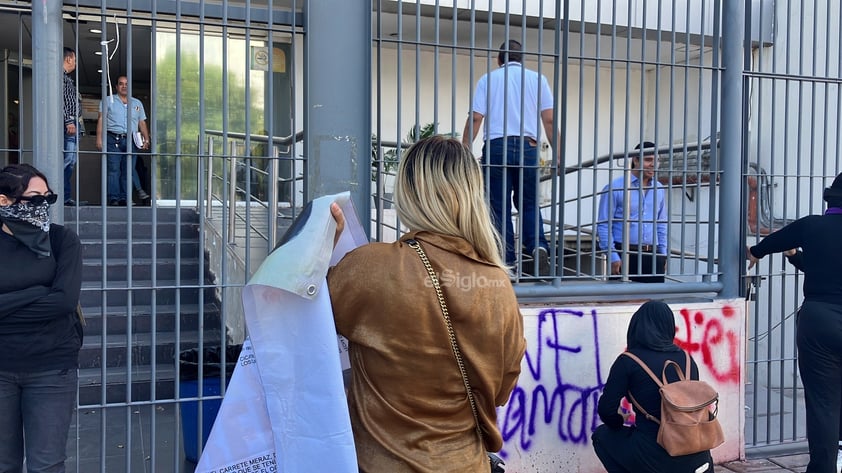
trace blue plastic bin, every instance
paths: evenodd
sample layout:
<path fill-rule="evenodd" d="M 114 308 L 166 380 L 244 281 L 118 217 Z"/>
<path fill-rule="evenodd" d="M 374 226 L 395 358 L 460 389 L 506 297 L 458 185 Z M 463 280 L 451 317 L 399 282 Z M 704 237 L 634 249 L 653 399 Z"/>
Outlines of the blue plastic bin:
<path fill-rule="evenodd" d="M 194 463 L 198 463 L 198 415 L 199 401 L 180 403 L 184 449 L 186 459 Z M 208 437 L 221 405 L 221 399 L 202 400 L 202 448 L 206 445 Z M 206 397 L 220 395 L 220 377 L 204 378 L 202 395 Z M 198 397 L 198 380 L 180 381 L 180 391 L 181 397 Z"/>
<path fill-rule="evenodd" d="M 181 426 L 186 460 L 196 463 L 199 457 L 198 436 L 198 417 L 199 401 L 180 402 Z M 201 359 L 203 381 L 202 392 L 202 397 L 218 396 L 221 392 L 221 347 L 205 347 Z M 200 358 L 198 348 L 180 352 L 180 378 L 179 383 L 181 398 L 199 397 L 199 384 L 198 379 Z M 201 400 L 202 408 L 202 449 L 204 447 L 221 405 L 221 399 Z M 231 345 L 226 347 L 225 358 L 226 387 L 236 365 L 242 345 Z"/>

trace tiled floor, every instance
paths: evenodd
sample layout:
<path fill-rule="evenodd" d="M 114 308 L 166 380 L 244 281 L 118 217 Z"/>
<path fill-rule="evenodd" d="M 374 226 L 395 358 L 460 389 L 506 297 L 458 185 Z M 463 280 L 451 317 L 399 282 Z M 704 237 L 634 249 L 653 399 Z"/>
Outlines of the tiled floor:
<path fill-rule="evenodd" d="M 809 459 L 809 455 L 805 453 L 798 454 L 751 460 L 744 462 L 732 462 L 717 466 L 716 471 L 720 473 L 726 473 L 730 472 L 741 473 L 749 473 L 800 472 L 805 472 Z M 842 471 L 842 451 L 841 449 L 837 460 L 837 471 Z"/>
<path fill-rule="evenodd" d="M 130 407 L 122 406 L 80 410 L 75 417 L 71 426 L 68 444 L 67 473 L 109 472 L 194 472 L 195 465 L 185 459 L 179 418 L 176 404 L 166 403 Z"/>
<path fill-rule="evenodd" d="M 741 473 L 761 473 L 784 472 L 805 472 L 809 457 L 806 453 L 793 455 L 774 457 L 766 459 L 760 459 L 748 460 L 744 462 L 732 462 L 717 466 L 716 472 L 724 473 L 730 472 Z"/>

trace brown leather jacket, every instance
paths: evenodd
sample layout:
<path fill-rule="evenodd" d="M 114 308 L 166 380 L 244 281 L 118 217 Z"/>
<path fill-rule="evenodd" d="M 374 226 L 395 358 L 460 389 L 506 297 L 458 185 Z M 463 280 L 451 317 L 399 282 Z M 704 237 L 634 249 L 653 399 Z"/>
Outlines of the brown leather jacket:
<path fill-rule="evenodd" d="M 394 472 L 489 471 L 485 450 L 496 451 L 502 447 L 502 438 L 497 428 L 495 407 L 505 404 L 517 381 L 525 348 L 522 319 L 508 275 L 501 269 L 481 261 L 469 243 L 461 238 L 426 232 L 414 232 L 403 236 L 400 242 L 368 244 L 349 253 L 328 273 L 328 284 L 338 331 L 349 339 L 353 375 L 348 400 L 360 470 L 367 472 Z M 453 355 L 438 300 L 423 264 L 415 251 L 402 241 L 413 238 L 420 242 L 440 280 L 449 313 L 478 407 L 485 445 L 480 444 L 463 382 Z"/>

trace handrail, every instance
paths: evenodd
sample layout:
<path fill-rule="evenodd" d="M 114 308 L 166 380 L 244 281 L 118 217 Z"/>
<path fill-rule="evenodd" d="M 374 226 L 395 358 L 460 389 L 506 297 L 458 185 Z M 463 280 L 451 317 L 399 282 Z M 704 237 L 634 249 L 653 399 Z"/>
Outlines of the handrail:
<path fill-rule="evenodd" d="M 641 151 L 639 150 L 633 150 L 629 151 L 625 151 L 599 157 L 595 159 L 583 162 L 580 166 L 568 166 L 563 169 L 563 174 L 567 175 L 587 168 L 591 168 L 609 161 L 633 157 Z M 673 153 L 679 151 L 684 153 L 694 151 L 701 151 L 708 150 L 712 147 L 710 142 L 704 142 L 691 145 L 679 145 L 668 147 L 656 148 L 656 154 L 659 155 Z M 541 176 L 540 181 L 551 180 L 555 175 L 549 174 L 550 175 Z"/>
<path fill-rule="evenodd" d="M 244 141 L 248 138 L 250 141 L 267 142 L 271 139 L 268 135 L 250 134 L 235 132 L 229 132 L 225 133 L 218 130 L 205 130 L 205 135 L 224 137 L 231 139 L 236 139 Z M 283 137 L 271 137 L 272 143 L 278 145 L 287 145 L 302 141 L 304 138 L 304 131 L 299 131 L 297 133 Z"/>
<path fill-rule="evenodd" d="M 305 139 L 303 131 L 283 137 L 272 137 L 265 135 L 230 132 L 223 133 L 217 130 L 204 130 L 208 145 L 207 186 L 207 200 L 208 204 L 206 214 L 209 219 L 212 215 L 213 185 L 214 176 L 212 158 L 219 157 L 229 160 L 228 179 L 222 178 L 224 188 L 220 200 L 223 204 L 227 201 L 228 214 L 226 224 L 228 228 L 228 245 L 236 242 L 236 222 L 238 218 L 250 225 L 244 217 L 237 215 L 236 198 L 238 192 L 244 193 L 246 202 L 256 201 L 263 205 L 262 201 L 251 193 L 251 189 L 242 189 L 237 185 L 237 169 L 244 165 L 250 175 L 253 170 L 268 177 L 267 196 L 268 236 L 252 225 L 254 231 L 273 245 L 277 239 L 278 195 L 277 184 L 304 179 L 301 177 L 279 178 L 278 159 L 282 156 L 281 147 L 287 148 L 282 154 L 289 154 L 289 146 Z M 250 156 L 240 150 L 246 150 L 244 142 L 263 144 L 272 143 L 270 156 Z M 213 146 L 216 138 L 227 139 L 229 155 L 214 155 Z M 269 159 L 268 171 L 254 167 L 249 163 L 243 163 L 243 159 Z"/>

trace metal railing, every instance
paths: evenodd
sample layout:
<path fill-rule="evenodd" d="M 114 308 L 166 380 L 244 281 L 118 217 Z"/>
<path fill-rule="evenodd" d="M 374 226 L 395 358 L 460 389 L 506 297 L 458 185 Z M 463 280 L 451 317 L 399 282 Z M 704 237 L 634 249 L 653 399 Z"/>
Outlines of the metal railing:
<path fill-rule="evenodd" d="M 206 182 L 204 199 L 206 203 L 205 216 L 212 219 L 214 202 L 219 203 L 226 212 L 227 243 L 235 244 L 237 237 L 237 221 L 244 223 L 248 231 L 252 231 L 269 243 L 270 249 L 277 242 L 279 209 L 282 203 L 292 210 L 294 217 L 296 197 L 299 193 L 297 184 L 303 182 L 305 176 L 296 169 L 296 160 L 293 156 L 295 144 L 303 140 L 304 133 L 300 132 L 286 137 L 270 137 L 265 135 L 224 132 L 214 130 L 205 130 L 208 154 L 206 159 L 200 160 L 200 174 Z M 266 228 L 254 225 L 248 215 L 252 204 L 264 209 L 267 215 Z M 248 145 L 262 146 L 272 151 L 266 155 L 254 155 Z M 280 176 L 281 164 L 286 164 L 287 176 Z M 214 153 L 221 143 L 222 153 Z M 238 206 L 237 202 L 244 202 L 242 212 Z M 221 161 L 219 166 L 214 165 L 215 160 Z M 287 192 L 281 192 L 280 188 L 286 188 Z"/>

